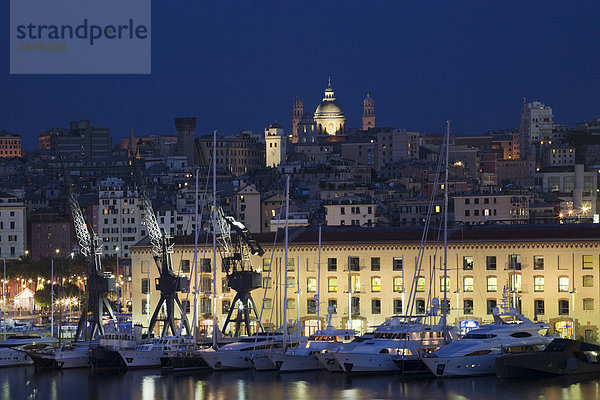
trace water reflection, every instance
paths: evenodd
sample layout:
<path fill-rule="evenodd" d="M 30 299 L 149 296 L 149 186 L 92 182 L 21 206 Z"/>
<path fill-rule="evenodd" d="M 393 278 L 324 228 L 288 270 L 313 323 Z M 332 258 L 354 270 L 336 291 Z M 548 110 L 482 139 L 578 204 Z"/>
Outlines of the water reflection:
<path fill-rule="evenodd" d="M 158 371 L 140 371 L 94 373 L 87 370 L 76 370 L 60 372 L 35 372 L 31 367 L 2 369 L 0 373 L 0 400 L 68 400 L 73 399 L 96 400 L 115 400 L 210 399 L 218 400 L 245 399 L 273 400 L 282 398 L 297 399 L 325 399 L 400 398 L 428 399 L 445 398 L 456 400 L 490 398 L 505 399 L 530 398 L 586 400 L 600 397 L 600 381 L 599 377 L 570 377 L 531 381 L 500 381 L 493 377 L 453 379 L 402 380 L 395 376 L 347 376 L 343 374 L 311 373 L 280 374 L 276 372 L 257 372 L 249 371 L 235 372 L 172 374 L 163 375 Z"/>

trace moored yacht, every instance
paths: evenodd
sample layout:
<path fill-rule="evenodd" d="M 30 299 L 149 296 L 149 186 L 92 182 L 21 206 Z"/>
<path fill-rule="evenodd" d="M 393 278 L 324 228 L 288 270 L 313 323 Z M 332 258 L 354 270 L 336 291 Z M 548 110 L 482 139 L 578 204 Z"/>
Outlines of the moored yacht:
<path fill-rule="evenodd" d="M 214 370 L 237 369 L 249 369 L 253 368 L 252 358 L 260 358 L 267 357 L 267 353 L 279 348 L 283 348 L 284 337 L 281 332 L 264 334 L 257 334 L 241 338 L 238 341 L 224 345 L 216 350 L 212 349 L 201 350 L 199 352 L 207 364 Z M 302 327 L 300 325 L 294 332 L 289 335 L 287 339 L 291 342 L 298 340 Z"/>
<path fill-rule="evenodd" d="M 504 354 L 510 354 L 541 350 L 554 338 L 540 335 L 540 331 L 548 331 L 549 325 L 545 323 L 532 321 L 519 314 L 511 307 L 507 313 L 500 314 L 498 308 L 494 308 L 493 312 L 494 318 L 494 323 L 484 325 L 472 330 L 459 340 L 445 346 L 427 357 L 422 358 L 424 362 L 434 375 L 441 377 L 487 375 L 496 374 L 495 359 Z"/>
<path fill-rule="evenodd" d="M 4 367 L 29 365 L 33 362 L 26 352 L 30 351 L 51 348 L 55 345 L 57 341 L 55 338 L 36 335 L 11 335 L 5 340 L 0 342 L 0 367 Z"/>
<path fill-rule="evenodd" d="M 124 348 L 117 351 L 122 358 L 126 368 L 148 368 L 161 367 L 161 357 L 167 357 L 175 355 L 181 348 L 193 345 L 191 339 L 180 336 L 166 336 L 152 339 L 151 343 L 141 343 L 133 348 Z"/>
<path fill-rule="evenodd" d="M 335 329 L 331 324 L 333 307 L 330 307 L 327 319 L 328 325 L 326 329 L 317 331 L 309 337 L 306 343 L 299 343 L 297 347 L 290 348 L 279 354 L 275 353 L 268 356 L 276 367 L 282 372 L 304 371 L 324 369 L 325 368 L 316 357 L 316 354 L 321 353 L 338 350 L 343 344 L 348 343 L 354 339 L 357 331 L 348 329 Z"/>
<path fill-rule="evenodd" d="M 443 324 L 429 325 L 422 323 L 420 318 L 413 318 L 403 317 L 402 322 L 399 317 L 394 317 L 375 329 L 373 338 L 363 341 L 350 351 L 339 351 L 333 354 L 343 370 L 348 373 L 387 373 L 400 371 L 397 365 L 399 359 L 404 360 L 419 360 L 420 355 L 433 351 L 444 345 L 452 331 L 447 330 Z M 411 369 L 419 367 L 419 362 L 410 364 Z M 405 365 L 404 372 L 409 373 L 409 365 Z"/>
<path fill-rule="evenodd" d="M 563 338 L 555 338 L 543 351 L 514 354 L 509 354 L 501 356 L 495 359 L 497 377 L 501 379 L 528 379 L 538 377 L 544 377 L 579 374 L 600 374 L 600 346 L 584 342 Z"/>
<path fill-rule="evenodd" d="M 126 349 L 133 349 L 138 345 L 142 343 L 142 327 L 136 324 L 133 328 L 133 333 L 117 332 L 108 332 L 100 336 L 98 345 L 90 346 L 90 363 L 92 368 L 101 369 L 122 369 L 126 368 L 126 364 L 119 351 Z"/>
<path fill-rule="evenodd" d="M 318 360 L 322 367 L 330 372 L 343 372 L 343 368 L 336 359 L 334 354 L 337 352 L 351 352 L 356 346 L 365 341 L 373 338 L 374 334 L 373 332 L 368 332 L 363 335 L 357 336 L 351 341 L 341 344 L 338 349 L 324 350 L 315 354 L 315 358 Z"/>
<path fill-rule="evenodd" d="M 57 349 L 47 349 L 28 352 L 29 357 L 33 360 L 34 367 L 37 369 L 60 369 L 83 368 L 89 367 L 89 352 L 92 342 L 73 342 L 63 344 Z"/>

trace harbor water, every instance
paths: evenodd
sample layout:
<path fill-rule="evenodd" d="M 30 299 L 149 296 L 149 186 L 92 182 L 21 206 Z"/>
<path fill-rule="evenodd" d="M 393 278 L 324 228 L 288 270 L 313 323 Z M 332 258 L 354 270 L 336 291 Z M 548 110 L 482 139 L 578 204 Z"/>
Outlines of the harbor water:
<path fill-rule="evenodd" d="M 160 370 L 136 370 L 124 372 L 93 372 L 89 370 L 46 371 L 39 372 L 30 367 L 0 369 L 0 400 L 161 400 L 213 399 L 217 400 L 244 399 L 274 400 L 279 399 L 390 399 L 394 398 L 415 399 L 546 399 L 592 400 L 600 398 L 600 377 L 570 377 L 525 381 L 500 381 L 495 376 L 470 378 L 402 380 L 397 375 L 363 376 L 351 376 L 323 372 L 289 373 L 244 371 L 236 372 L 162 374 Z"/>

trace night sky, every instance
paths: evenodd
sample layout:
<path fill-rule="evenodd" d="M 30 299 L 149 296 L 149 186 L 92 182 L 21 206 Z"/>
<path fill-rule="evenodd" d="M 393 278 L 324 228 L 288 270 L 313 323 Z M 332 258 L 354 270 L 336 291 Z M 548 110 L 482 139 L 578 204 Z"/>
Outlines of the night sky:
<path fill-rule="evenodd" d="M 245 128 L 259 132 L 276 119 L 289 130 L 292 104 L 297 93 L 304 101 L 305 111 L 313 111 L 321 100 L 329 77 L 348 119 L 347 127 L 359 127 L 363 99 L 367 91 L 373 92 L 377 125 L 429 132 L 442 132 L 449 116 L 453 121 L 453 131 L 469 134 L 483 133 L 487 130 L 518 127 L 520 107 L 524 97 L 553 106 L 556 123 L 573 125 L 578 121 L 600 117 L 600 7 L 598 1 L 461 1 L 347 1 L 211 1 L 171 0 L 152 3 L 152 75 L 9 75 L 8 36 L 0 43 L 0 128 L 22 135 L 25 149 L 37 147 L 37 133 L 52 127 L 67 127 L 71 119 L 91 119 L 93 125 L 111 128 L 115 142 L 133 127 L 137 135 L 174 133 L 173 117 L 194 115 L 198 120 L 197 133 L 208 133 L 217 128 L 222 133 L 235 133 Z M 0 23 L 9 31 L 8 0 L 0 8 Z"/>

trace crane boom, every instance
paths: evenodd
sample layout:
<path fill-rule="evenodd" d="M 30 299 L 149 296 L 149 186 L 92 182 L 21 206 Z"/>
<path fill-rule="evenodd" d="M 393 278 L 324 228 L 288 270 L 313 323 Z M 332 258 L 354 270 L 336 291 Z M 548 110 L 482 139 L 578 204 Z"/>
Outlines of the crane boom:
<path fill-rule="evenodd" d="M 176 307 L 187 333 L 190 334 L 190 329 L 184 308 L 177 294 L 179 292 L 184 292 L 188 290 L 189 282 L 187 276 L 177 275 L 173 272 L 172 263 L 172 259 L 173 245 L 170 241 L 170 237 L 166 235 L 164 231 L 160 229 L 141 171 L 137 163 L 137 159 L 132 156 L 132 165 L 135 167 L 138 183 L 139 194 L 141 198 L 146 226 L 152 247 L 153 255 L 160 277 L 155 280 L 156 284 L 155 287 L 161 294 L 160 299 L 149 322 L 148 335 L 152 335 L 156 324 L 159 320 L 163 321 L 162 337 L 170 333 L 175 336 L 177 332 L 175 325 L 175 313 Z M 164 318 L 159 317 L 162 306 L 166 306 L 166 310 Z"/>
<path fill-rule="evenodd" d="M 111 321 L 115 322 L 115 316 L 106 294 L 115 290 L 115 278 L 109 273 L 103 273 L 101 265 L 101 247 L 97 237 L 91 228 L 87 225 L 73 187 L 63 156 L 60 156 L 61 162 L 64 174 L 64 179 L 67 186 L 68 198 L 73 222 L 81 252 L 87 260 L 89 268 L 88 273 L 87 289 L 86 291 L 88 298 L 86 309 L 82 311 L 75 336 L 75 340 L 84 340 L 93 339 L 99 334 L 104 334 L 103 315 L 106 311 Z"/>

